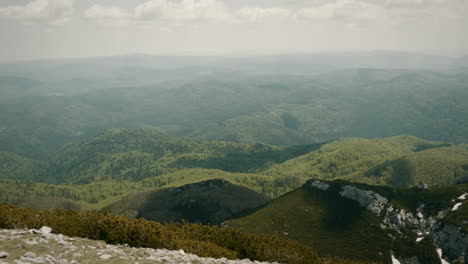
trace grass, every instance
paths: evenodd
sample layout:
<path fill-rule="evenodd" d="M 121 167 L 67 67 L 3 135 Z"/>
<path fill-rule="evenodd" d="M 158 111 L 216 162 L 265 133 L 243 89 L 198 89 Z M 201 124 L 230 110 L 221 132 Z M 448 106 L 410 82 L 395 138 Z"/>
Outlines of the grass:
<path fill-rule="evenodd" d="M 224 180 L 218 179 L 187 185 L 177 188 L 163 188 L 151 189 L 134 193 L 126 197 L 121 200 L 106 207 L 102 210 L 130 217 L 140 217 L 159 222 L 178 222 L 184 220 L 206 224 L 219 224 L 223 221 L 234 217 L 238 217 L 254 210 L 267 203 L 267 199 L 258 193 L 247 188 L 232 184 Z"/>
<path fill-rule="evenodd" d="M 311 192 L 304 188 L 301 188 L 275 200 L 262 209 L 246 217 L 225 222 L 229 225 L 250 232 L 269 234 L 276 234 L 286 238 L 293 239 L 314 248 L 321 257 L 338 256 L 349 259 L 387 263 L 390 259 L 389 250 L 391 246 L 391 239 L 378 227 L 379 219 L 369 212 L 365 211 L 352 201 L 337 196 L 328 192 Z"/>

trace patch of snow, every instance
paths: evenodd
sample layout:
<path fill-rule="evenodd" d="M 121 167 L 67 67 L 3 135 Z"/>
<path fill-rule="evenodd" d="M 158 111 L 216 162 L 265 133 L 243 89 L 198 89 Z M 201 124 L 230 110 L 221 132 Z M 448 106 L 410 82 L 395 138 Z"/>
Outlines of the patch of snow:
<path fill-rule="evenodd" d="M 467 195 L 468 195 L 468 193 L 466 193 L 464 194 L 457 198 L 457 199 L 461 200 L 465 200 Z"/>
<path fill-rule="evenodd" d="M 0 253 L 0 258 L 5 258 L 9 256 L 9 253 L 2 251 Z"/>
<path fill-rule="evenodd" d="M 459 203 L 455 204 L 453 208 L 452 207 L 451 211 L 456 211 L 462 204 L 463 203 Z"/>
<path fill-rule="evenodd" d="M 416 242 L 421 242 L 419 241 L 423 240 L 423 237 L 418 237 L 416 240 Z"/>
<path fill-rule="evenodd" d="M 450 263 L 446 261 L 446 260 L 442 258 L 443 253 L 442 249 L 438 248 L 437 249 L 437 254 L 438 254 L 442 264 L 450 264 Z"/>
<path fill-rule="evenodd" d="M 397 259 L 393 256 L 395 255 L 391 255 L 392 263 L 393 264 L 401 264 L 401 262 Z"/>

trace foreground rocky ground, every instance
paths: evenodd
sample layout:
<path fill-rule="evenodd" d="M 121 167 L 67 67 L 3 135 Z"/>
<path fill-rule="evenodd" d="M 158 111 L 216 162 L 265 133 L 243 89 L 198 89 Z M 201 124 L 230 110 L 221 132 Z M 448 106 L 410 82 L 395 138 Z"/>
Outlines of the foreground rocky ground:
<path fill-rule="evenodd" d="M 164 249 L 134 248 L 123 245 L 109 245 L 102 241 L 98 241 L 80 238 L 73 238 L 57 234 L 52 234 L 50 228 L 43 227 L 39 230 L 30 229 L 20 230 L 8 230 L 0 229 L 0 264 L 15 264 L 54 263 L 67 264 L 92 263 L 136 263 L 134 264 L 155 263 L 194 264 L 199 263 L 242 264 L 254 263 L 261 264 L 266 262 L 251 261 L 247 259 L 243 260 L 234 260 L 206 258 L 202 258 L 195 255 L 186 253 L 182 250 L 176 251 L 172 251 Z"/>

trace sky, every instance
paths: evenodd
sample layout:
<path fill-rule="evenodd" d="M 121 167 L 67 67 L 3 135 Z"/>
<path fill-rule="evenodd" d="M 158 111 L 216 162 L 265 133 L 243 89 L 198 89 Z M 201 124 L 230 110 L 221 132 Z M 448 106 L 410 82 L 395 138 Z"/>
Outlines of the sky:
<path fill-rule="evenodd" d="M 381 50 L 405 51 L 459 56 L 468 54 L 468 0 L 0 0 L 0 61 L 33 59 L 105 56 L 140 53 L 171 55 L 245 55 L 285 53 L 304 53 Z"/>

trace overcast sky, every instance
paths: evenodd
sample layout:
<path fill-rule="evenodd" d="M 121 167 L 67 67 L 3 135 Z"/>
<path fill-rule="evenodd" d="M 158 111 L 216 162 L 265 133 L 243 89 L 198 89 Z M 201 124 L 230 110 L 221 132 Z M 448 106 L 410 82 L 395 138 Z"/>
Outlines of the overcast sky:
<path fill-rule="evenodd" d="M 0 60 L 96 56 L 102 56 L 133 53 L 214 55 L 221 54 L 297 53 L 303 52 L 382 50 L 413 51 L 459 55 L 468 54 L 468 0 L 74 0 L 0 0 Z"/>

